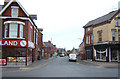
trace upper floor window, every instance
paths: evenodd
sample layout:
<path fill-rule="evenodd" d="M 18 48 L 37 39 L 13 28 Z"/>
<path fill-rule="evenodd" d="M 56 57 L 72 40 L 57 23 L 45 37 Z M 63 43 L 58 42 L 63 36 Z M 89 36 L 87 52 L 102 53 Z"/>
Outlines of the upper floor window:
<path fill-rule="evenodd" d="M 10 39 L 12 37 L 17 37 L 18 29 L 18 24 L 14 23 L 11 23 L 9 29 L 10 27 L 9 31 L 9 35 Z"/>
<path fill-rule="evenodd" d="M 115 19 L 115 26 L 120 26 L 120 18 L 116 18 L 118 19 Z"/>
<path fill-rule="evenodd" d="M 120 30 L 118 30 L 118 39 L 120 42 Z"/>
<path fill-rule="evenodd" d="M 34 44 L 35 42 L 36 33 L 34 29 L 34 31 Z"/>
<path fill-rule="evenodd" d="M 93 43 L 93 33 L 91 36 L 91 43 Z"/>
<path fill-rule="evenodd" d="M 11 6 L 11 16 L 14 17 L 18 17 L 18 8 L 20 7 L 15 6 Z"/>
<path fill-rule="evenodd" d="M 88 31 L 90 31 L 90 27 L 88 27 Z"/>
<path fill-rule="evenodd" d="M 89 39 L 87 34 L 86 39 L 86 44 L 88 44 L 88 41 Z"/>
<path fill-rule="evenodd" d="M 38 38 L 37 34 L 38 35 L 37 31 L 36 33 L 36 44 L 39 44 L 37 42 L 39 41 L 37 40 Z"/>
<path fill-rule="evenodd" d="M 8 37 L 8 24 L 5 24 L 5 26 L 4 37 Z"/>
<path fill-rule="evenodd" d="M 114 28 L 112 31 L 112 41 L 115 41 L 116 39 L 116 30 Z"/>
<path fill-rule="evenodd" d="M 5 39 L 6 37 L 13 38 L 17 38 L 18 37 L 23 38 L 23 27 L 24 23 L 23 22 L 15 21 L 8 21 L 4 22 L 5 26 L 4 29 L 5 27 L 4 34 Z"/>
<path fill-rule="evenodd" d="M 19 32 L 20 30 L 19 37 L 22 38 L 23 38 L 23 26 L 24 25 L 20 24 L 20 27 Z"/>
<path fill-rule="evenodd" d="M 102 30 L 101 30 L 97 32 L 98 34 L 98 42 L 101 42 L 102 40 Z"/>
<path fill-rule="evenodd" d="M 86 38 L 86 44 L 90 44 L 90 35 L 87 35 Z"/>

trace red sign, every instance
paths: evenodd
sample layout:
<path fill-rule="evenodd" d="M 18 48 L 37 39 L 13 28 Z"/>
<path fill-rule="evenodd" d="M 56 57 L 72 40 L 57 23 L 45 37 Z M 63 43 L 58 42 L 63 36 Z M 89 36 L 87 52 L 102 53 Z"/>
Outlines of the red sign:
<path fill-rule="evenodd" d="M 6 63 L 6 59 L 0 59 L 0 65 L 5 65 Z"/>
<path fill-rule="evenodd" d="M 0 40 L 0 46 L 13 47 L 29 47 L 34 48 L 35 46 L 33 45 L 35 44 L 27 40 L 10 40 L 2 39 L 4 40 Z M 31 45 L 32 45 L 32 46 L 31 47 Z"/>

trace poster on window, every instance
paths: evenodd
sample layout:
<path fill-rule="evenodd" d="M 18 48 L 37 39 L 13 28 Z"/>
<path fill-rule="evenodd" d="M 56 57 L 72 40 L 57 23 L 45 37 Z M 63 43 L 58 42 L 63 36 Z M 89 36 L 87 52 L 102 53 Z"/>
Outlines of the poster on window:
<path fill-rule="evenodd" d="M 25 63 L 26 61 L 26 57 L 17 57 L 17 61 L 21 63 Z"/>
<path fill-rule="evenodd" d="M 0 65 L 6 65 L 6 59 L 0 59 Z"/>
<path fill-rule="evenodd" d="M 7 57 L 7 62 L 16 62 L 16 57 Z"/>

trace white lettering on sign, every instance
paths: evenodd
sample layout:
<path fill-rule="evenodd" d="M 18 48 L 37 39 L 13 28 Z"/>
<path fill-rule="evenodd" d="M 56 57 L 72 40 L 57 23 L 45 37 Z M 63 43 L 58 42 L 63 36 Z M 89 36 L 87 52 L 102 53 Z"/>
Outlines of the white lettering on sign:
<path fill-rule="evenodd" d="M 17 46 L 18 44 L 18 42 L 16 41 L 5 41 L 3 44 L 2 41 L 0 41 L 0 45 L 4 45 L 11 46 Z"/>

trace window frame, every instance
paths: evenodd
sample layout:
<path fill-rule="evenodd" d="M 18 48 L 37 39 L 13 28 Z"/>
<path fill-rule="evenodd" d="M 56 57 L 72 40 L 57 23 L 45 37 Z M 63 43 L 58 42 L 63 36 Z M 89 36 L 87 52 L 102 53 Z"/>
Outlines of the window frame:
<path fill-rule="evenodd" d="M 102 42 L 102 30 L 98 31 L 97 30 L 98 38 L 98 42 Z"/>
<path fill-rule="evenodd" d="M 24 22 L 16 21 L 5 21 L 4 24 L 4 38 L 19 38 L 24 39 L 23 36 L 24 36 L 23 34 L 21 38 L 20 35 L 20 29 L 21 27 L 20 26 L 21 24 L 23 28 L 22 31 L 24 34 L 24 27 L 25 23 Z M 10 34 L 11 27 L 13 29 L 11 25 L 12 24 L 16 24 L 17 28 L 16 26 L 17 29 L 15 30 L 17 30 L 16 35 L 16 37 L 9 35 L 12 34 L 11 32 Z M 7 32 L 8 35 L 6 35 L 5 31 L 6 33 L 6 31 L 5 27 L 8 27 L 8 34 Z M 8 26 L 6 26 L 6 25 L 7 25 Z"/>
<path fill-rule="evenodd" d="M 18 17 L 19 9 L 19 7 L 17 6 L 11 6 L 11 17 Z M 16 12 L 14 12 L 15 10 L 16 8 Z"/>

